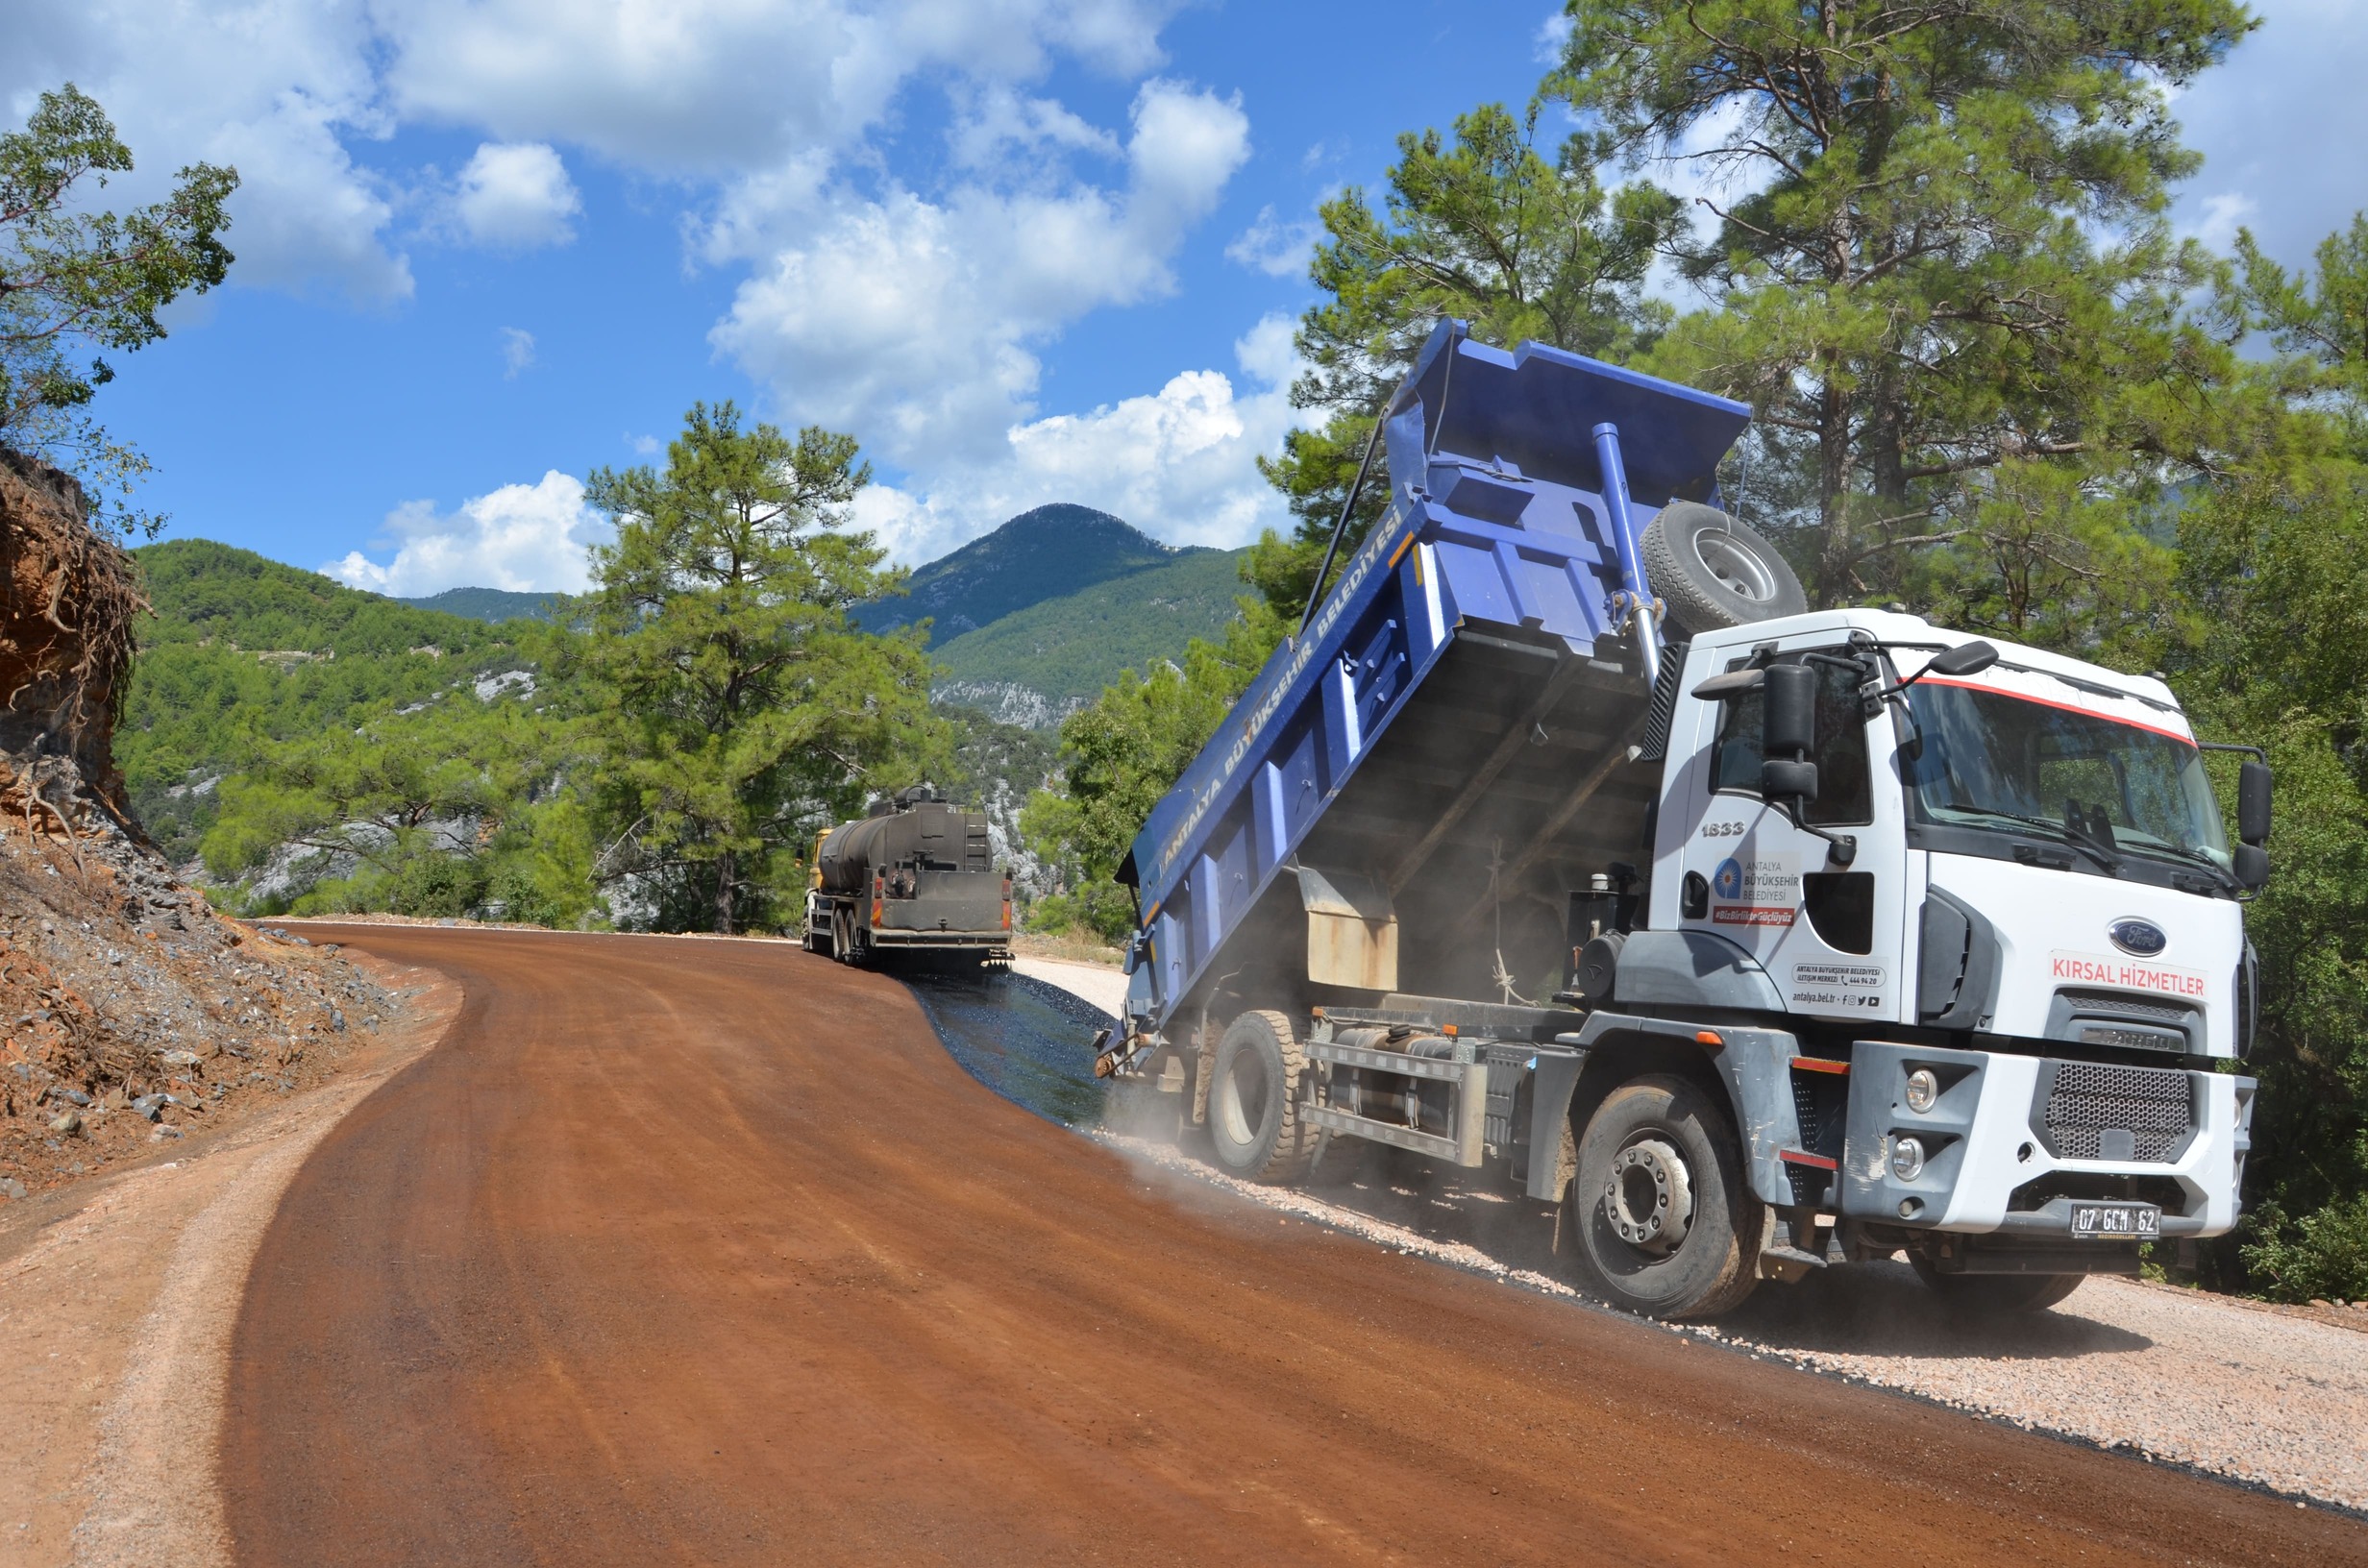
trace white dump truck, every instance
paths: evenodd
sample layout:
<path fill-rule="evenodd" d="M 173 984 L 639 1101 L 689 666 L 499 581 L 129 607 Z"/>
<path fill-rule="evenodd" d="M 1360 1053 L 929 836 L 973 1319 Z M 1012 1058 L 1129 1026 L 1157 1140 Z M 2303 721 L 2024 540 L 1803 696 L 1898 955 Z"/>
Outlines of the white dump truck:
<path fill-rule="evenodd" d="M 2241 763 L 2237 843 L 2230 844 L 2198 739 L 2164 683 L 1866 608 L 1810 613 L 1777 551 L 1722 508 L 1714 467 L 1748 421 L 1743 406 L 1533 344 L 1498 351 L 1443 325 L 1382 421 L 1389 509 L 1147 824 L 1121 874 L 1139 898 L 1126 1018 L 1096 1066 L 1200 1130 L 1219 1167 L 1262 1182 L 1299 1181 L 1336 1139 L 1367 1139 L 1501 1175 L 1509 1189 L 1559 1206 L 1568 1253 L 1590 1286 L 1635 1311 L 1678 1318 L 1724 1311 L 1758 1283 L 1904 1252 L 1932 1286 L 1972 1306 L 2026 1311 L 2059 1300 L 2086 1273 L 2135 1271 L 2142 1244 L 2222 1235 L 2236 1222 L 2255 1083 L 2241 1074 L 2258 992 L 2242 906 L 2267 876 L 2268 768 Z"/>

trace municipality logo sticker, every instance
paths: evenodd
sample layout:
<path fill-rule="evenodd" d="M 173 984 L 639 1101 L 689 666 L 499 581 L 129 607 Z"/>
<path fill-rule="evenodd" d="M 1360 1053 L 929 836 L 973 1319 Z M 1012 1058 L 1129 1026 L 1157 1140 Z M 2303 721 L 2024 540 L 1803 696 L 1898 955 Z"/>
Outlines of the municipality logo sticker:
<path fill-rule="evenodd" d="M 1744 874 L 1737 859 L 1727 858 L 1721 862 L 1715 870 L 1712 880 L 1714 893 L 1719 899 L 1730 901 L 1740 899 Z"/>

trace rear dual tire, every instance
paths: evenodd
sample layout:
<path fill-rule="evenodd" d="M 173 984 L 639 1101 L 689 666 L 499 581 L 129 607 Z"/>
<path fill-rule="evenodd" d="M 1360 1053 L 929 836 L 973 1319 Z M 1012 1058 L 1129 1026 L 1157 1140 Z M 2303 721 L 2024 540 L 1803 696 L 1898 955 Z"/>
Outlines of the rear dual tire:
<path fill-rule="evenodd" d="M 1256 1010 L 1236 1017 L 1221 1040 L 1209 1067 L 1208 1125 L 1215 1164 L 1229 1176 L 1268 1185 L 1293 1185 L 1304 1180 L 1314 1160 L 1318 1134 L 1300 1118 L 1306 1058 L 1291 1017 L 1279 1011 Z"/>
<path fill-rule="evenodd" d="M 1934 1290 L 1951 1313 L 1970 1317 L 2014 1316 L 2043 1311 L 2067 1299 L 2087 1276 L 2084 1275 L 1974 1275 L 1939 1273 L 1923 1256 L 1911 1254 L 1911 1263 L 1921 1282 Z"/>

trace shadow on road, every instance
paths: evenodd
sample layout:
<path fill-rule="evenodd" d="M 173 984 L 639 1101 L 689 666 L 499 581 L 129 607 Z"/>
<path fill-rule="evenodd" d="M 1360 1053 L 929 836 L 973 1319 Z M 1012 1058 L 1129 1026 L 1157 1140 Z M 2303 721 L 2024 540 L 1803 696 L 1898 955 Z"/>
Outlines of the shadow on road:
<path fill-rule="evenodd" d="M 2152 1348 L 2151 1339 L 2083 1315 L 2081 1291 L 2050 1311 L 2010 1318 L 1968 1318 L 1953 1312 L 1900 1262 L 1856 1264 L 1813 1275 L 1791 1286 L 1766 1283 L 1717 1325 L 1722 1332 L 1778 1351 L 1869 1357 L 2036 1360 L 2134 1352 Z M 912 975 L 904 977 L 954 1061 L 994 1091 L 1050 1121 L 1083 1131 L 1106 1124 L 1115 1110 L 1105 1085 L 1092 1076 L 1088 1047 L 1094 1031 L 1114 1020 L 1065 991 L 1022 975 Z M 1347 1140 L 1329 1145 L 1307 1191 L 1347 1214 L 1401 1228 L 1432 1243 L 1473 1248 L 1504 1266 L 1568 1282 L 1583 1292 L 1587 1284 L 1557 1247 L 1555 1208 L 1504 1190 L 1491 1173 L 1447 1166 L 1381 1145 Z M 1206 1163 L 1206 1134 L 1187 1129 L 1178 1142 L 1185 1153 Z M 1121 1130 L 1134 1136 L 1160 1136 L 1132 1124 Z"/>

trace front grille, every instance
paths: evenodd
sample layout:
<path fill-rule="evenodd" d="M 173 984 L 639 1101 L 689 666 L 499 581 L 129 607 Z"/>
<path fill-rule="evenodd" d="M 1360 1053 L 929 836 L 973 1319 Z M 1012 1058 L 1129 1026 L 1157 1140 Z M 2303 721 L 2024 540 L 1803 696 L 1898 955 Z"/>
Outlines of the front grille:
<path fill-rule="evenodd" d="M 2079 1015 L 2102 1014 L 2132 1018 L 2139 1018 L 2183 1027 L 2194 1021 L 2195 1009 L 2184 1005 L 2151 1002 L 2116 992 L 2077 992 L 2066 990 L 2058 993 Z"/>
<path fill-rule="evenodd" d="M 2193 1131 L 2193 1102 L 2187 1075 L 2180 1071 L 2066 1062 L 2055 1064 L 2055 1077 L 2047 1096 L 2044 1118 L 2050 1140 L 2062 1158 L 2084 1160 L 2125 1159 L 2156 1164 L 2173 1159 Z M 2106 1147 L 2109 1135 L 2126 1133 L 2131 1139 L 2130 1152 Z"/>

